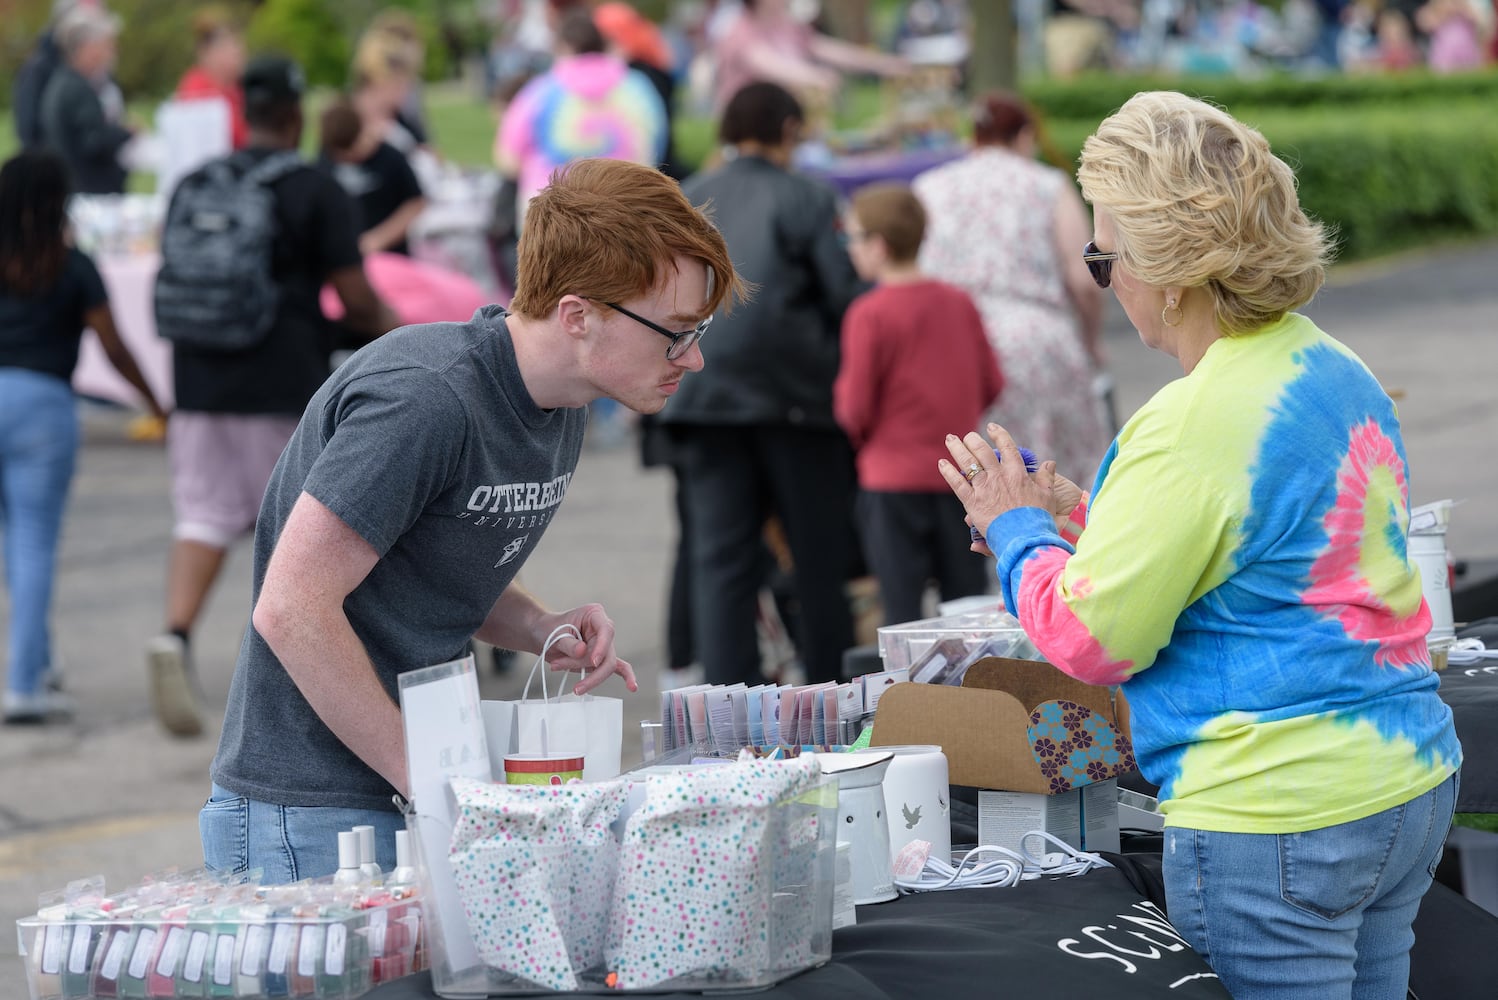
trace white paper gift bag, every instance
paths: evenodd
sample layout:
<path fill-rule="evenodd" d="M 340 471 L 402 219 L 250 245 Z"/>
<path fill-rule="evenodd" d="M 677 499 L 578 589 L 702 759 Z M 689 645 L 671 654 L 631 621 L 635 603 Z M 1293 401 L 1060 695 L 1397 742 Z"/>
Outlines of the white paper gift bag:
<path fill-rule="evenodd" d="M 562 638 L 578 639 L 578 633 L 570 626 L 562 626 L 550 635 L 533 667 L 519 701 L 483 701 L 481 708 L 494 775 L 503 776 L 505 754 L 557 755 L 568 754 L 584 757 L 583 779 L 590 782 L 604 780 L 620 775 L 623 707 L 621 699 L 592 695 L 550 695 L 546 689 L 545 651 Z M 542 698 L 529 698 L 531 683 L 540 674 Z"/>

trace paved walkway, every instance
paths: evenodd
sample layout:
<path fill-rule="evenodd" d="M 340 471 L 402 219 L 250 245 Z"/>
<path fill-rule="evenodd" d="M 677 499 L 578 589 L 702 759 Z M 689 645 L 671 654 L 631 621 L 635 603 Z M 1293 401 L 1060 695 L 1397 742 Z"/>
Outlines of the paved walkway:
<path fill-rule="evenodd" d="M 11 946 L 15 918 L 34 911 L 37 893 L 96 872 L 118 887 L 165 866 L 194 867 L 200 860 L 195 821 L 219 727 L 200 740 L 176 741 L 160 733 L 150 714 L 142 648 L 159 628 L 170 520 L 163 449 L 126 441 L 120 412 L 90 408 L 86 415 L 86 440 L 67 520 L 55 616 L 56 641 L 81 710 L 74 726 L 39 729 L 0 728 L 0 942 L 0 987 L 0 1000 L 25 998 L 24 976 Z M 1340 271 L 1308 312 L 1362 355 L 1387 387 L 1404 392 L 1401 408 L 1417 503 L 1447 497 L 1470 501 L 1457 510 L 1450 540 L 1458 556 L 1498 556 L 1498 469 L 1492 443 L 1498 432 L 1498 243 L 1485 243 Z M 586 452 L 565 504 L 524 573 L 524 583 L 554 607 L 601 600 L 618 623 L 620 652 L 641 670 L 642 692 L 625 700 L 626 733 L 652 714 L 663 651 L 663 608 L 674 528 L 666 474 L 639 468 L 633 448 Z M 249 548 L 243 545 L 233 555 L 194 644 L 209 704 L 222 706 L 248 610 Z M 1173 360 L 1145 350 L 1118 310 L 1111 312 L 1107 342 L 1121 415 L 1130 413 L 1165 381 L 1180 374 Z M 484 673 L 485 697 L 508 697 L 520 681 Z M 4 600 L 0 594 L 0 636 L 4 633 Z"/>

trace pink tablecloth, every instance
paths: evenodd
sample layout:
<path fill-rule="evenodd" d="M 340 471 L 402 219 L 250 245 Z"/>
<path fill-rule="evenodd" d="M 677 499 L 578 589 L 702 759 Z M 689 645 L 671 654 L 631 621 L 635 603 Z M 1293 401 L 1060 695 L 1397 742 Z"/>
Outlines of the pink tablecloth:
<path fill-rule="evenodd" d="M 97 262 L 109 294 L 112 311 L 122 337 L 162 405 L 170 409 L 174 398 L 170 344 L 156 335 L 151 293 L 160 258 L 150 254 L 99 258 Z M 489 300 L 478 284 L 461 273 L 396 255 L 378 254 L 365 259 L 365 269 L 375 291 L 392 307 L 404 323 L 464 321 Z M 92 330 L 84 336 L 72 384 L 78 393 L 144 410 L 137 393 L 114 371 Z M 330 286 L 323 289 L 322 306 L 326 314 L 335 319 L 342 315 L 342 304 Z"/>
<path fill-rule="evenodd" d="M 173 399 L 173 386 L 170 345 L 156 335 L 151 292 L 160 260 L 155 254 L 124 256 L 99 256 L 96 260 L 110 298 L 111 309 L 122 339 L 135 358 L 147 381 L 164 407 L 170 409 Z M 86 331 L 81 346 L 79 361 L 72 380 L 76 392 L 144 411 L 139 395 L 113 368 L 92 330 Z"/>
<path fill-rule="evenodd" d="M 380 253 L 367 256 L 364 261 L 365 271 L 374 289 L 390 305 L 405 324 L 468 320 L 478 308 L 492 301 L 474 280 L 463 274 L 440 266 L 401 255 Z M 330 286 L 324 286 L 321 296 L 321 307 L 325 315 L 334 320 L 341 318 L 344 312 L 342 302 Z"/>

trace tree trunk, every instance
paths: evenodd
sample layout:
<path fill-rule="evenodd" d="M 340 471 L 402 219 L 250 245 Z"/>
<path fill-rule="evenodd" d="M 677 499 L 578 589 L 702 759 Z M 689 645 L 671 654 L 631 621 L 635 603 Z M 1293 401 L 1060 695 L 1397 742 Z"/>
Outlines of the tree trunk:
<path fill-rule="evenodd" d="M 872 42 L 870 27 L 870 0 L 821 0 L 821 20 L 825 29 L 832 35 L 858 44 L 868 44 Z"/>
<path fill-rule="evenodd" d="M 1016 33 L 1013 0 L 972 0 L 970 6 L 972 22 L 972 51 L 969 61 L 968 84 L 970 93 L 979 94 L 996 89 L 1016 90 L 1018 82 Z"/>

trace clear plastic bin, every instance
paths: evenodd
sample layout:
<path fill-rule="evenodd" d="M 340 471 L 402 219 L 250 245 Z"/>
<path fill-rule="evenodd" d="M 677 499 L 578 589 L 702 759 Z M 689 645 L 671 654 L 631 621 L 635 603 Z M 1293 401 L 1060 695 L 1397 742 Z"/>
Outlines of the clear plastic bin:
<path fill-rule="evenodd" d="M 732 945 L 760 956 L 761 960 L 731 973 L 688 973 L 643 989 L 625 989 L 614 985 L 603 963 L 576 972 L 578 990 L 646 994 L 655 993 L 741 991 L 767 988 L 803 970 L 826 963 L 831 955 L 833 893 L 834 889 L 837 779 L 825 777 L 808 791 L 765 807 L 768 815 L 759 838 L 758 853 L 768 870 L 760 869 L 744 896 L 755 941 L 733 941 Z M 438 904 L 426 908 L 430 965 L 436 994 L 452 999 L 541 994 L 555 991 L 472 958 L 459 968 L 452 956 L 476 954 L 469 926 L 443 927 Z M 439 819 L 417 812 L 408 814 L 408 827 L 418 844 L 414 855 L 426 859 L 421 840 L 433 837 L 448 841 L 452 833 Z M 711 915 L 680 913 L 680 934 L 715 935 Z M 433 900 L 438 889 L 424 863 L 419 869 L 423 898 Z"/>
<path fill-rule="evenodd" d="M 910 669 L 910 680 L 917 682 L 959 684 L 967 666 L 979 659 L 989 656 L 1039 660 L 1043 658 L 1025 634 L 1016 618 L 1003 610 L 992 609 L 921 620 L 878 628 L 878 648 L 886 671 Z"/>
<path fill-rule="evenodd" d="M 343 904 L 282 906 L 259 899 L 229 906 L 194 901 L 121 910 L 106 916 L 70 917 L 59 908 L 17 920 L 18 940 L 31 1000 L 77 1000 L 160 997 L 213 1000 L 273 996 L 353 1000 L 380 982 L 406 975 L 418 968 L 419 903 L 412 897 L 362 909 Z"/>

